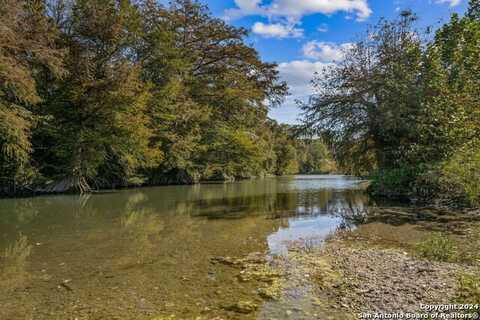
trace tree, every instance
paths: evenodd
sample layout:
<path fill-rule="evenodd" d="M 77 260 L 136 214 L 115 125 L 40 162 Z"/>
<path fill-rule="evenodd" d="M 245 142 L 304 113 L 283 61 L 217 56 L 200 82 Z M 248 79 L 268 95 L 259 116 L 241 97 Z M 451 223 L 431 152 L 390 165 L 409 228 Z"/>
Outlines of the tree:
<path fill-rule="evenodd" d="M 30 164 L 32 148 L 31 141 L 31 129 L 37 119 L 32 112 L 41 100 L 38 92 L 36 74 L 43 69 L 48 69 L 55 76 L 60 76 L 62 72 L 62 59 L 63 51 L 56 48 L 54 42 L 58 34 L 44 15 L 45 7 L 42 1 L 26 0 L 22 1 L 14 0 L 1 0 L 0 5 L 0 144 L 0 183 L 12 188 L 23 187 L 32 182 L 32 168 Z"/>
<path fill-rule="evenodd" d="M 450 21 L 437 31 L 434 40 L 428 47 L 425 57 L 425 78 L 426 87 L 424 99 L 425 111 L 420 120 L 420 149 L 427 158 L 436 165 L 435 171 L 440 189 L 451 198 L 464 198 L 465 203 L 478 206 L 480 202 L 480 194 L 478 189 L 480 166 L 480 142 L 478 138 L 480 134 L 480 33 L 479 1 L 471 1 L 467 14 L 463 19 L 454 14 Z"/>
<path fill-rule="evenodd" d="M 478 205 L 480 197 L 478 191 L 480 116 L 480 36 L 479 1 L 470 1 L 470 6 L 465 17 L 453 14 L 449 23 L 442 26 L 435 34 L 435 39 L 424 44 L 413 28 L 414 16 L 408 12 L 402 13 L 399 20 L 392 22 L 382 22 L 346 54 L 346 59 L 340 65 L 329 70 L 325 76 L 314 81 L 320 91 L 309 104 L 303 106 L 306 118 L 306 127 L 316 129 L 334 145 L 334 154 L 343 168 L 353 163 L 352 172 L 364 170 L 371 174 L 373 182 L 371 186 L 375 193 L 413 195 L 427 201 L 439 197 L 453 200 L 457 204 L 463 202 L 472 205 Z"/>
<path fill-rule="evenodd" d="M 0 66 L 0 144 L 1 191 L 19 183 L 26 187 L 44 192 L 85 192 L 95 188 L 119 187 L 143 184 L 190 183 L 217 177 L 242 178 L 276 172 L 279 156 L 275 152 L 291 156 L 292 149 L 274 148 L 270 143 L 274 136 L 267 116 L 269 108 L 281 102 L 287 91 L 286 84 L 281 81 L 275 64 L 262 62 L 256 51 L 245 43 L 246 30 L 234 27 L 211 15 L 208 8 L 193 0 L 175 0 L 167 8 L 152 0 L 5 0 L 1 3 Z"/>
<path fill-rule="evenodd" d="M 467 12 L 467 16 L 469 19 L 476 20 L 480 20 L 480 1 L 478 0 L 470 0 L 469 3 L 469 7 Z"/>
<path fill-rule="evenodd" d="M 332 158 L 331 153 L 327 145 L 323 141 L 322 139 L 304 139 L 297 143 L 300 145 L 297 149 L 297 153 L 304 155 L 300 159 L 300 172 L 309 174 L 328 173 L 335 171 L 335 164 Z"/>
<path fill-rule="evenodd" d="M 383 20 L 367 34 L 364 40 L 360 41 L 347 51 L 345 60 L 338 65 L 327 69 L 313 81 L 317 92 L 308 103 L 301 106 L 304 112 L 305 126 L 319 134 L 328 135 L 335 146 L 335 156 L 340 163 L 353 158 L 359 159 L 359 166 L 355 171 L 368 170 L 376 166 L 383 167 L 394 167 L 410 161 L 410 151 L 416 140 L 416 115 L 420 112 L 419 101 L 421 95 L 420 76 L 422 51 L 420 37 L 413 27 L 416 17 L 409 12 L 403 12 L 398 20 L 391 22 Z"/>
<path fill-rule="evenodd" d="M 275 65 L 261 62 L 256 51 L 244 44 L 244 38 L 247 34 L 245 30 L 227 25 L 224 21 L 211 16 L 207 8 L 194 1 L 181 0 L 173 1 L 167 10 L 149 0 L 143 8 L 145 25 L 143 45 L 140 50 L 139 56 L 144 68 L 143 73 L 144 79 L 152 84 L 154 97 L 149 106 L 149 110 L 154 120 L 154 136 L 161 144 L 167 160 L 152 173 L 153 181 L 173 183 L 183 182 L 192 183 L 203 177 L 208 178 L 214 172 L 218 177 L 218 170 L 231 169 L 219 174 L 229 176 L 235 172 L 243 176 L 252 169 L 232 170 L 230 165 L 219 165 L 214 156 L 220 154 L 213 146 L 224 145 L 225 139 L 243 148 L 253 136 L 261 145 L 262 129 L 266 127 L 268 107 L 264 100 L 270 100 L 274 103 L 278 103 L 286 93 L 286 84 L 278 82 L 278 73 Z M 239 137 L 232 137 L 231 132 L 236 132 Z M 216 164 L 213 172 L 211 160 Z M 239 163 L 247 163 L 239 159 Z"/>
<path fill-rule="evenodd" d="M 279 124 L 274 121 L 268 125 L 272 135 L 268 141 L 267 145 L 268 145 L 272 148 L 271 152 L 266 152 L 265 155 L 270 155 L 271 159 L 266 158 L 268 162 L 272 161 L 271 173 L 278 175 L 289 175 L 299 173 L 300 159 L 294 127 L 283 124 Z"/>
<path fill-rule="evenodd" d="M 66 23 L 58 26 L 62 28 L 62 44 L 69 52 L 65 63 L 70 75 L 61 81 L 47 84 L 43 116 L 47 119 L 38 131 L 37 138 L 38 147 L 37 160 L 43 164 L 42 173 L 55 179 L 47 190 L 58 191 L 77 190 L 82 192 L 90 190 L 92 183 L 100 186 L 127 185 L 130 179 L 136 178 L 136 169 L 156 163 L 161 155 L 150 142 L 151 132 L 149 126 L 149 118 L 144 114 L 149 97 L 148 86 L 140 80 L 140 67 L 134 63 L 134 46 L 139 36 L 141 25 L 140 16 L 135 6 L 127 0 L 79 0 L 74 3 L 69 12 L 61 15 L 66 17 Z"/>
<path fill-rule="evenodd" d="M 225 126 L 211 128 L 204 139 L 210 142 L 201 158 L 204 161 L 205 171 L 204 177 L 208 179 L 233 180 L 237 178 L 249 178 L 263 174 L 262 166 L 264 162 L 263 146 L 257 137 L 245 130 L 234 129 Z"/>
<path fill-rule="evenodd" d="M 422 149 L 429 150 L 427 156 L 431 159 L 443 160 L 448 158 L 465 144 L 470 142 L 480 135 L 480 115 L 479 111 L 480 101 L 480 19 L 471 19 L 469 14 L 461 20 L 457 15 L 453 15 L 450 22 L 437 31 L 434 42 L 428 47 L 425 60 L 426 92 L 424 99 L 425 108 L 426 112 L 421 119 L 422 127 Z M 474 8 L 470 7 L 469 13 L 474 12 Z"/>

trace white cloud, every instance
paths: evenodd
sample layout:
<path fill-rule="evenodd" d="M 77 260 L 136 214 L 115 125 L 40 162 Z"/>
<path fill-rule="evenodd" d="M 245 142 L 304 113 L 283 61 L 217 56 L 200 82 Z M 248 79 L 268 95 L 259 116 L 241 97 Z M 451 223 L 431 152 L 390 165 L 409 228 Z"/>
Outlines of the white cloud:
<path fill-rule="evenodd" d="M 436 3 L 447 3 L 452 7 L 459 5 L 462 1 L 463 0 L 436 0 Z"/>
<path fill-rule="evenodd" d="M 314 92 L 314 89 L 311 83 L 316 73 L 321 74 L 325 68 L 333 65 L 334 64 L 317 61 L 299 60 L 295 60 L 290 62 L 280 63 L 278 69 L 281 79 L 287 82 L 290 90 L 290 94 L 283 105 L 271 110 L 270 115 L 271 116 L 284 122 L 291 123 L 297 123 L 296 118 L 300 112 L 296 103 L 297 100 L 306 102 Z"/>
<path fill-rule="evenodd" d="M 291 90 L 291 94 L 294 96 L 301 96 L 308 95 L 312 92 L 312 88 L 310 83 L 313 78 L 315 73 L 321 73 L 324 69 L 333 64 L 321 62 L 314 62 L 306 60 L 293 60 L 295 61 L 280 63 L 278 69 L 281 79 L 287 82 Z"/>
<path fill-rule="evenodd" d="M 315 41 L 311 41 L 306 43 L 303 47 L 303 53 L 305 57 L 312 59 L 318 60 L 322 62 L 338 62 L 343 60 L 346 51 L 351 48 L 353 44 L 349 43 L 346 43 L 338 45 L 333 43 Z"/>
<path fill-rule="evenodd" d="M 261 22 L 256 22 L 253 26 L 252 30 L 254 33 L 267 38 L 295 38 L 302 37 L 304 30 L 299 28 L 295 28 L 294 26 L 289 26 L 282 24 L 278 23 L 272 24 L 265 24 Z"/>
<path fill-rule="evenodd" d="M 320 32 L 328 32 L 329 28 L 328 30 L 328 26 L 327 24 L 323 24 L 317 28 L 317 31 Z"/>
<path fill-rule="evenodd" d="M 262 0 L 236 0 L 234 1 L 237 6 L 243 10 L 247 11 L 245 12 L 255 11 L 260 4 Z"/>
<path fill-rule="evenodd" d="M 273 0 L 269 5 L 262 5 L 260 0 L 234 0 L 238 8 L 226 10 L 226 16 L 230 18 L 236 18 L 251 15 L 258 15 L 281 18 L 285 18 L 289 21 L 299 21 L 303 16 L 317 13 L 328 14 L 333 14 L 341 11 L 355 14 L 358 20 L 365 20 L 373 13 L 369 6 L 367 0 L 278 0 Z M 448 0 L 439 0 L 443 2 Z M 452 1 L 459 1 L 457 0 L 449 0 Z"/>

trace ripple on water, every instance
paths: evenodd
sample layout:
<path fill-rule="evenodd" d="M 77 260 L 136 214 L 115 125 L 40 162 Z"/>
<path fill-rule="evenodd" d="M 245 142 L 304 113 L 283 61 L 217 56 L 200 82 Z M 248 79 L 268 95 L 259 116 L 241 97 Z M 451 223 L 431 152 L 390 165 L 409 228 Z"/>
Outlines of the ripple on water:
<path fill-rule="evenodd" d="M 364 214 L 369 201 L 359 186 L 359 180 L 345 176 L 295 176 L 232 183 L 189 186 L 173 186 L 117 191 L 81 197 L 67 195 L 26 199 L 0 199 L 0 292 L 0 319 L 24 319 L 35 315 L 34 319 L 87 319 L 93 314 L 100 319 L 150 319 L 160 315 L 188 319 L 199 317 L 211 319 L 217 316 L 230 319 L 247 319 L 254 316 L 234 313 L 225 307 L 246 300 L 261 306 L 265 301 L 257 294 L 258 282 L 241 282 L 238 278 L 239 270 L 223 264 L 211 264 L 211 257 L 243 257 L 253 252 L 264 252 L 273 256 L 286 254 L 289 242 L 302 242 L 306 248 L 317 245 L 335 230 L 353 228 L 355 218 Z M 303 303 L 299 297 L 310 289 L 306 285 L 288 293 L 298 303 Z M 265 316 L 274 304 L 267 303 L 258 311 Z"/>

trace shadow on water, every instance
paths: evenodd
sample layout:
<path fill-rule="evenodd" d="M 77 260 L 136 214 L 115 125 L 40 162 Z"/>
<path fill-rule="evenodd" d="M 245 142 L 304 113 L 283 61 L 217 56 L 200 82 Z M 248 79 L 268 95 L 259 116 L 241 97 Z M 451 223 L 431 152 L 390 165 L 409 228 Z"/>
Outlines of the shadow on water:
<path fill-rule="evenodd" d="M 426 231 L 443 232 L 447 232 L 457 234 L 462 234 L 465 229 L 471 224 L 480 222 L 480 216 L 471 214 L 467 212 L 452 211 L 445 209 L 431 208 L 401 207 L 397 206 L 385 207 L 377 207 L 373 206 L 369 208 L 368 213 L 365 217 L 363 223 L 377 224 L 379 223 L 399 227 L 407 225 L 414 225 L 419 229 Z"/>

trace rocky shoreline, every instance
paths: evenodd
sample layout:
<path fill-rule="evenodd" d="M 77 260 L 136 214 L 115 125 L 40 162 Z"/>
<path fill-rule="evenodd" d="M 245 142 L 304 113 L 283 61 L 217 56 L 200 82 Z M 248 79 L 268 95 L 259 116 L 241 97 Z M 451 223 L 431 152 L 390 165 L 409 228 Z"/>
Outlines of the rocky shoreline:
<path fill-rule="evenodd" d="M 332 303 L 326 307 L 337 309 L 339 303 L 344 312 L 353 314 L 364 313 L 387 313 L 416 312 L 420 311 L 420 304 L 447 304 L 454 300 L 458 290 L 457 277 L 458 273 L 471 271 L 471 268 L 452 263 L 436 262 L 420 260 L 400 250 L 372 248 L 353 248 L 348 246 L 341 240 L 329 242 L 324 249 L 308 254 L 303 258 L 307 261 L 329 261 L 331 270 L 336 270 L 341 278 L 340 282 L 324 290 L 319 286 L 320 293 L 325 294 Z M 314 269 L 311 276 L 321 285 L 326 277 L 323 271 Z"/>
<path fill-rule="evenodd" d="M 480 301 L 462 300 L 461 275 L 472 275 L 473 279 L 480 278 L 480 260 L 458 261 L 433 261 L 418 256 L 406 239 L 409 235 L 413 238 L 410 242 L 415 243 L 420 236 L 414 233 L 410 228 L 418 228 L 418 224 L 407 227 L 395 226 L 388 226 L 386 231 L 392 239 L 400 237 L 397 244 L 386 241 L 381 245 L 371 240 L 380 237 L 370 226 L 365 232 L 372 239 L 363 238 L 359 231 L 342 231 L 334 233 L 319 247 L 306 247 L 301 243 L 291 243 L 286 255 L 263 259 L 259 253 L 240 259 L 225 257 L 214 258 L 211 263 L 220 263 L 239 270 L 238 277 L 240 282 L 256 280 L 263 283 L 251 300 L 224 307 L 235 314 L 243 314 L 242 319 L 332 319 L 359 319 L 361 314 L 417 313 L 421 312 L 421 304 L 430 305 L 457 303 L 480 303 Z M 478 250 L 477 228 L 473 227 L 460 236 L 462 246 L 472 245 L 468 250 Z M 420 234 L 423 238 L 433 233 L 423 226 Z"/>

